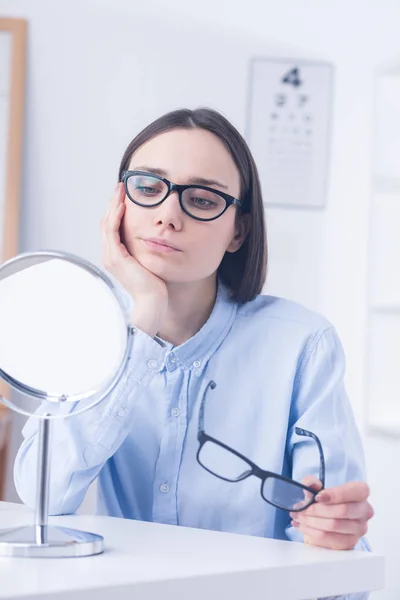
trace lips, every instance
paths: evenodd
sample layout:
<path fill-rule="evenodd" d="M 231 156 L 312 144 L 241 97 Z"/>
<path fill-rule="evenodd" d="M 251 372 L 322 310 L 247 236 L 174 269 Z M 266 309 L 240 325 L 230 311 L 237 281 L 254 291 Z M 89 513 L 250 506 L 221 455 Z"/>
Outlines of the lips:
<path fill-rule="evenodd" d="M 178 248 L 174 246 L 167 241 L 161 238 L 143 238 L 143 241 L 147 246 L 157 250 L 164 251 L 176 252 L 180 252 L 182 251 Z"/>

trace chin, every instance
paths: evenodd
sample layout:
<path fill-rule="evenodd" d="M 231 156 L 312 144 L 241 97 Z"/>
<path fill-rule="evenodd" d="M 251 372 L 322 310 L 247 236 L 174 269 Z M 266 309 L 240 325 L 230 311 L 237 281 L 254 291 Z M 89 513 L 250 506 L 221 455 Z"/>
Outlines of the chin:
<path fill-rule="evenodd" d="M 136 258 L 140 264 L 149 271 L 167 283 L 171 282 L 185 281 L 185 270 L 180 266 L 168 264 L 168 260 L 165 260 L 166 257 L 154 255 L 142 254 Z"/>
<path fill-rule="evenodd" d="M 215 271 L 210 270 L 205 272 L 204 269 L 198 269 L 194 266 L 189 265 L 185 268 L 182 266 L 171 266 L 161 260 L 159 260 L 155 257 L 147 257 L 140 261 L 143 266 L 165 282 L 167 284 L 187 284 L 204 280 L 214 275 Z"/>

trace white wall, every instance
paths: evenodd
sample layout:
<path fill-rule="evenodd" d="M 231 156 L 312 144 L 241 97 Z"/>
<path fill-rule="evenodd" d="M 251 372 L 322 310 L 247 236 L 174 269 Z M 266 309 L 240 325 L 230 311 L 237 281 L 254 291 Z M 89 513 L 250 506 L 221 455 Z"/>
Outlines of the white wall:
<path fill-rule="evenodd" d="M 320 280 L 320 295 L 316 306 L 334 322 L 343 340 L 348 360 L 347 384 L 357 418 L 362 426 L 364 383 L 368 207 L 371 181 L 372 79 L 374 66 L 400 53 L 400 4 L 394 0 L 279 0 L 203 0 L 197 3 L 184 0 L 169 0 L 167 9 L 163 0 L 147 0 L 146 4 L 127 0 L 70 0 L 66 2 L 50 0 L 0 0 L 0 13 L 29 18 L 28 74 L 20 250 L 54 247 L 73 251 L 99 263 L 101 254 L 98 225 L 113 188 L 122 151 L 139 128 L 169 109 L 186 106 L 210 105 L 223 111 L 243 132 L 245 125 L 248 58 L 254 54 L 314 57 L 335 62 L 334 126 L 328 207 L 317 223 L 318 257 L 304 257 L 304 269 L 315 270 Z M 400 484 L 390 483 L 390 478 L 397 475 L 400 441 L 366 438 L 366 449 L 376 517 L 371 526 L 371 539 L 376 550 L 388 552 L 388 588 L 375 598 L 396 599 L 400 598 L 400 576 L 396 563 L 396 534 L 400 533 L 400 525 L 391 510 L 400 494 Z M 272 210 L 267 213 L 272 244 L 271 257 L 279 253 L 279 230 L 295 228 L 295 215 Z M 308 292 L 299 285 L 292 295 L 300 299 Z M 9 497 L 14 498 L 10 475 Z M 14 445 L 19 444 L 17 423 Z"/>

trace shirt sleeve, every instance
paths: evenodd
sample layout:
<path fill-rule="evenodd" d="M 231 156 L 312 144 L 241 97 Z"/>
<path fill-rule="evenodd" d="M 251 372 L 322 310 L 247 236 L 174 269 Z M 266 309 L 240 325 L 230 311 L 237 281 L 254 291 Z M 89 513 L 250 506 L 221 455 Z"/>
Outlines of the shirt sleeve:
<path fill-rule="evenodd" d="M 143 390 L 147 387 L 158 371 L 168 349 L 160 342 L 134 327 L 132 349 L 126 367 L 117 384 L 109 394 L 95 406 L 80 414 L 52 420 L 50 431 L 50 478 L 49 515 L 74 513 L 81 503 L 89 486 L 97 476 L 105 462 L 116 452 L 128 434 L 135 407 L 141 398 Z M 17 491 L 22 501 L 30 507 L 34 507 L 36 496 L 36 483 L 38 444 L 38 417 L 31 416 L 22 431 L 24 439 L 16 457 L 14 468 L 14 480 Z M 84 404 L 93 404 L 93 398 L 80 402 L 59 404 L 59 411 L 65 414 L 70 414 L 82 408 Z M 54 403 L 43 402 L 37 412 L 42 415 L 47 411 L 54 413 Z"/>
<path fill-rule="evenodd" d="M 326 474 L 325 487 L 337 486 L 349 481 L 366 481 L 364 455 L 360 436 L 344 386 L 345 360 L 343 349 L 335 329 L 331 327 L 319 333 L 310 348 L 306 349 L 295 381 L 287 449 L 292 465 L 292 478 L 299 482 L 307 475 L 319 476 L 319 455 L 317 445 L 312 439 L 299 436 L 294 432 L 296 426 L 313 432 L 320 439 L 324 454 Z M 328 600 L 366 600 L 370 593 L 361 593 L 342 596 L 335 596 Z M 290 540 L 304 542 L 303 534 L 289 525 L 286 529 L 286 535 Z M 370 551 L 370 546 L 366 538 L 361 538 L 354 550 Z"/>

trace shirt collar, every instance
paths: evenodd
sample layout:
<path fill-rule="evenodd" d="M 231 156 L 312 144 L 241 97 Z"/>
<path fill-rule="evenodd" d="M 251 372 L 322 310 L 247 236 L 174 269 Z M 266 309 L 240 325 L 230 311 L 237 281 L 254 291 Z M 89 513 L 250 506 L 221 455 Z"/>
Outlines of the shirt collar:
<path fill-rule="evenodd" d="M 207 362 L 209 358 L 223 341 L 228 333 L 232 325 L 236 315 L 238 306 L 236 301 L 232 300 L 230 296 L 230 291 L 219 280 L 216 300 L 213 309 L 209 318 L 199 331 L 192 337 L 181 345 L 174 347 L 171 344 L 165 343 L 171 350 L 166 358 L 166 365 L 168 370 L 174 370 L 175 368 L 182 367 L 193 370 L 200 374 L 203 365 Z"/>

